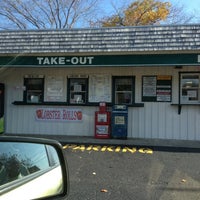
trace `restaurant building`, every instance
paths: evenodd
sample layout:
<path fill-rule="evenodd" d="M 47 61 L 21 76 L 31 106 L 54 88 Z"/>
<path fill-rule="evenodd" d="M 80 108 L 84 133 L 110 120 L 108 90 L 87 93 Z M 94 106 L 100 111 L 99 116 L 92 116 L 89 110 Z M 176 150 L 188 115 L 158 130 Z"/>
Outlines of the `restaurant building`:
<path fill-rule="evenodd" d="M 36 134 L 86 136 L 94 136 L 95 112 L 99 110 L 99 102 L 106 102 L 107 109 L 112 111 L 112 105 L 128 105 L 127 138 L 154 138 L 188 140 L 200 140 L 200 25 L 176 25 L 174 26 L 153 26 L 86 29 L 42 30 L 8 31 L 0 31 L 0 78 L 1 118 L 4 133 L 15 134 Z"/>

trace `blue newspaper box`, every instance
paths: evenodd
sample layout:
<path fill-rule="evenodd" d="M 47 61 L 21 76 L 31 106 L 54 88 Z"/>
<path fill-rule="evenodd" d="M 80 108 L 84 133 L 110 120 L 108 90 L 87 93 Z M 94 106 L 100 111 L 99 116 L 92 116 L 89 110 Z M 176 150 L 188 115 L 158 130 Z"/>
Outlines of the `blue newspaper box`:
<path fill-rule="evenodd" d="M 125 105 L 114 105 L 112 109 L 111 124 L 111 130 L 112 128 L 111 134 L 112 138 L 122 139 L 126 139 L 127 137 L 128 118 L 128 107 Z"/>

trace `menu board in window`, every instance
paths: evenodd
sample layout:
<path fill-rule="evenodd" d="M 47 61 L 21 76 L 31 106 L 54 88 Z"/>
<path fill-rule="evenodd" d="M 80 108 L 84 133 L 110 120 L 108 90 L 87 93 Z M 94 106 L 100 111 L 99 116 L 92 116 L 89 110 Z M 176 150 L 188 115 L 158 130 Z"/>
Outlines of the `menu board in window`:
<path fill-rule="evenodd" d="M 103 101 L 106 102 L 111 102 L 111 77 L 110 75 L 102 74 L 100 75 L 96 74 L 94 75 L 90 75 L 89 80 L 89 102 L 99 102 Z"/>
<path fill-rule="evenodd" d="M 63 101 L 63 87 L 64 81 L 62 76 L 47 76 L 46 79 L 46 101 L 52 102 L 56 102 Z"/>
<path fill-rule="evenodd" d="M 172 84 L 172 77 L 167 75 L 161 75 L 159 76 L 143 76 L 142 79 L 142 101 L 153 102 L 171 102 Z"/>

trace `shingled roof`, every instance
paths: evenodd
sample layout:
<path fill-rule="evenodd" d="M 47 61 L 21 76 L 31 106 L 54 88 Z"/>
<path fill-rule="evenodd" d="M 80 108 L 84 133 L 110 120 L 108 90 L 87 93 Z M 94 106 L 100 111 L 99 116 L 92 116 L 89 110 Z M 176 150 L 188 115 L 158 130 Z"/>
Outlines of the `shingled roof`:
<path fill-rule="evenodd" d="M 113 53 L 139 52 L 168 51 L 200 51 L 200 25 L 177 25 L 175 26 L 154 26 L 132 27 L 103 28 L 93 29 L 79 29 L 45 30 L 34 30 L 12 31 L 0 31 L 0 55 L 7 54 L 21 54 L 44 53 Z"/>

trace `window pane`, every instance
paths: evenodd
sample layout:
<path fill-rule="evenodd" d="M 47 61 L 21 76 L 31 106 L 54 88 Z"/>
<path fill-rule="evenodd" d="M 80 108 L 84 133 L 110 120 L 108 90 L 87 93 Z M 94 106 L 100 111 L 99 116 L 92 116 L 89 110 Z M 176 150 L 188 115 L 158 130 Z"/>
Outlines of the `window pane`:
<path fill-rule="evenodd" d="M 132 102 L 132 94 L 129 92 L 118 92 L 120 93 L 116 93 L 116 104 L 131 104 Z"/>
<path fill-rule="evenodd" d="M 27 89 L 34 90 L 41 90 L 43 85 L 43 80 L 41 79 L 28 79 L 27 82 Z"/>
<path fill-rule="evenodd" d="M 87 79 L 78 78 L 76 79 L 71 79 L 69 80 L 70 86 L 70 103 L 76 103 L 74 104 L 78 103 L 76 104 L 82 103 L 86 103 L 87 97 Z"/>
<path fill-rule="evenodd" d="M 188 76 L 190 75 L 184 75 L 186 76 L 182 76 L 182 87 L 190 88 L 193 87 L 199 87 L 199 76 L 194 75 Z"/>
<path fill-rule="evenodd" d="M 114 86 L 115 90 L 114 92 L 115 94 L 115 104 L 132 104 L 133 102 L 133 78 L 126 77 L 128 78 L 115 78 L 114 80 L 115 88 Z"/>
<path fill-rule="evenodd" d="M 116 91 L 131 91 L 132 89 L 132 80 L 130 79 L 116 79 Z"/>
<path fill-rule="evenodd" d="M 25 84 L 26 90 L 24 94 L 25 94 L 25 98 L 24 98 L 26 102 L 31 103 L 39 103 L 43 101 L 43 78 L 25 78 Z"/>
<path fill-rule="evenodd" d="M 200 89 L 199 82 L 199 75 L 195 74 L 183 74 L 181 78 L 181 102 L 184 103 L 194 103 L 199 102 L 200 99 L 199 95 Z"/>
<path fill-rule="evenodd" d="M 27 91 L 27 102 L 32 102 L 33 104 L 33 102 L 37 103 L 38 102 L 42 102 L 42 95 L 40 91 L 36 92 L 32 91 Z"/>

